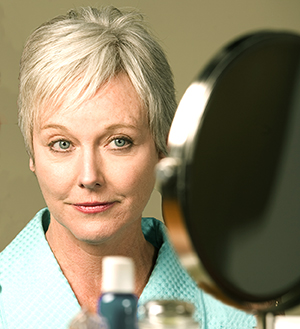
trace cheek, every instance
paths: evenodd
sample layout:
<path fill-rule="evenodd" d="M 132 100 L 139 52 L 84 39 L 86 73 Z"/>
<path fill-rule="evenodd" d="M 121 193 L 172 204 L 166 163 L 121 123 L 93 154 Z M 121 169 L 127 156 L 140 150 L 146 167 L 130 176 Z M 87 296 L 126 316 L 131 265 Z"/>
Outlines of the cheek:
<path fill-rule="evenodd" d="M 122 191 L 124 194 L 131 195 L 136 199 L 142 200 L 143 199 L 148 199 L 154 187 L 155 181 L 155 169 L 156 161 L 149 161 L 149 157 L 148 160 L 143 161 L 139 161 L 133 164 L 132 163 L 119 171 L 119 175 L 115 175 L 115 183 L 116 181 L 121 188 L 122 185 Z"/>
<path fill-rule="evenodd" d="M 63 197 L 67 193 L 69 184 L 70 177 L 67 173 L 64 166 L 58 166 L 54 164 L 48 163 L 44 161 L 40 162 L 36 161 L 35 166 L 35 173 L 46 202 L 49 197 L 54 196 L 59 196 Z M 44 164 L 47 163 L 47 165 Z"/>

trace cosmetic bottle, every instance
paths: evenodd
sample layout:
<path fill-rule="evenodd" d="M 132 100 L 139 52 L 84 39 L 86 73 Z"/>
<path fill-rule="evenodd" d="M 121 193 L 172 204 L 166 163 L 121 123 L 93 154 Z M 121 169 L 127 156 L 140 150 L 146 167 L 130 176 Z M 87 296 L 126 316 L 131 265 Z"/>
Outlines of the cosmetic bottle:
<path fill-rule="evenodd" d="M 103 259 L 102 268 L 102 294 L 100 297 L 98 305 L 98 311 L 99 315 L 105 318 L 110 329 L 137 329 L 137 298 L 134 294 L 134 264 L 131 258 L 118 256 L 110 256 Z"/>
<path fill-rule="evenodd" d="M 200 325 L 195 321 L 193 317 L 194 313 L 194 306 L 190 303 L 182 301 L 176 300 L 153 300 L 139 307 L 138 312 L 139 318 L 139 322 L 138 324 L 140 329 L 200 329 Z"/>
<path fill-rule="evenodd" d="M 101 317 L 97 314 L 92 313 L 84 309 L 82 309 L 72 320 L 68 328 L 71 329 L 109 329 L 109 328 L 105 319 Z"/>

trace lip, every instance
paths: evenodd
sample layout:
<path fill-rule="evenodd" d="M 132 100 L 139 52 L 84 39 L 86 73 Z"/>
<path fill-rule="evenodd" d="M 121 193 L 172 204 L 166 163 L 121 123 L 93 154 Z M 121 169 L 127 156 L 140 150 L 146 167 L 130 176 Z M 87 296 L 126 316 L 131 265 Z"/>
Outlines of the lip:
<path fill-rule="evenodd" d="M 72 204 L 75 209 L 83 213 L 90 214 L 101 213 L 111 208 L 115 205 L 115 202 L 92 202 L 88 202 L 86 203 L 80 203 Z"/>

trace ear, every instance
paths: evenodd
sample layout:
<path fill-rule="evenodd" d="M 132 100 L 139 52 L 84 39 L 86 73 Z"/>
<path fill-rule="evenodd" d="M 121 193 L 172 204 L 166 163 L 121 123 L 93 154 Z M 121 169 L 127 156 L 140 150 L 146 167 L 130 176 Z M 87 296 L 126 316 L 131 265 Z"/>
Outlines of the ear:
<path fill-rule="evenodd" d="M 159 151 L 158 154 L 158 162 L 162 159 L 166 157 L 166 156 L 163 152 Z"/>
<path fill-rule="evenodd" d="M 31 158 L 30 157 L 29 163 L 29 167 L 32 172 L 35 173 L 35 167 L 34 160 Z"/>

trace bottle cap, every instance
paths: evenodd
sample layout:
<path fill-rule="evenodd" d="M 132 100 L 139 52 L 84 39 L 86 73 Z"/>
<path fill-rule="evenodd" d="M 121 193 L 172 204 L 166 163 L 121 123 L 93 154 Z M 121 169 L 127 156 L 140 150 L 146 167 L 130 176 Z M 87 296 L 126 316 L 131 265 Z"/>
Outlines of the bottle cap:
<path fill-rule="evenodd" d="M 134 264 L 132 259 L 127 257 L 119 256 L 108 256 L 103 258 L 102 265 L 102 292 L 105 293 L 109 292 L 116 293 L 134 293 Z"/>

